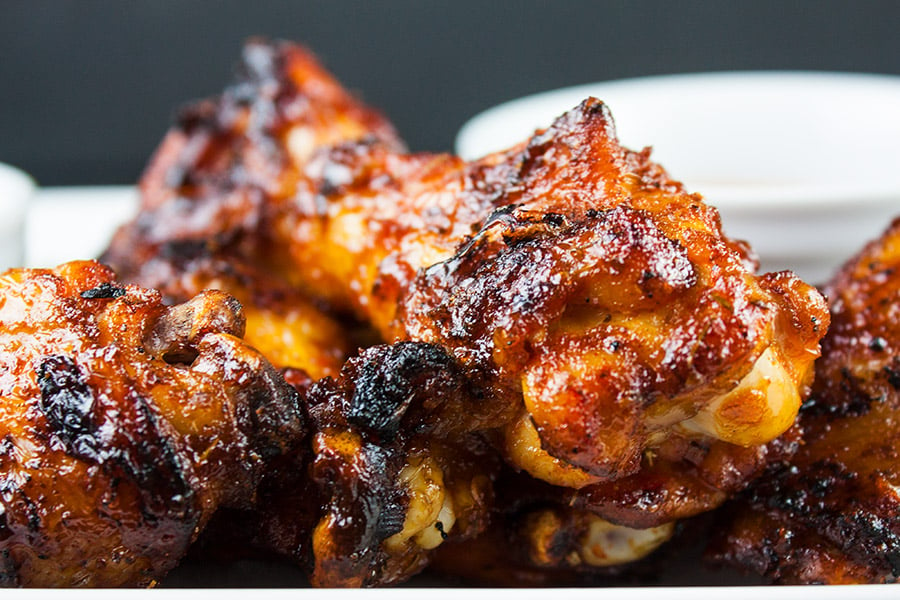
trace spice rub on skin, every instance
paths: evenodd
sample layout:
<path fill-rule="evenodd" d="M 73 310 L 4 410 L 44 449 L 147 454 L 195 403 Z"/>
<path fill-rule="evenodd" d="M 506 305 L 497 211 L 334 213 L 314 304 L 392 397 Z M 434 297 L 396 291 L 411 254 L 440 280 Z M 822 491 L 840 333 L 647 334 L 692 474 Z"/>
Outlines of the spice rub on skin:
<path fill-rule="evenodd" d="M 239 304 L 222 292 L 207 292 L 181 306 L 165 307 L 158 292 L 118 283 L 110 270 L 93 261 L 67 263 L 52 270 L 11 270 L 0 275 L 0 584 L 11 586 L 68 587 L 148 586 L 156 582 L 177 563 L 218 506 L 247 506 L 268 460 L 302 441 L 305 428 L 296 393 L 260 355 L 240 341 L 244 323 Z"/>

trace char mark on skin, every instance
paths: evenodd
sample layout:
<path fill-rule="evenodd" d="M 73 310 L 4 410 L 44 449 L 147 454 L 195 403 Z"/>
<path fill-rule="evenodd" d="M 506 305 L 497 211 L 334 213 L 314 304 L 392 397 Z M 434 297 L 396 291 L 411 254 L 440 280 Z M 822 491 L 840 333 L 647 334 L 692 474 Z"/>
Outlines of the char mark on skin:
<path fill-rule="evenodd" d="M 159 417 L 149 405 L 146 399 L 138 395 L 133 395 L 131 399 L 138 414 L 133 415 L 134 420 L 142 425 L 136 433 L 135 439 L 130 439 L 126 442 L 113 440 L 107 452 L 126 473 L 139 484 L 144 499 L 146 508 L 157 514 L 177 514 L 176 519 L 190 520 L 196 518 L 197 507 L 194 502 L 194 491 L 190 483 L 188 471 L 170 436 L 160 430 Z M 125 452 L 117 451 L 116 444 L 127 444 L 131 447 Z M 180 498 L 180 502 L 174 502 L 176 497 Z"/>
<path fill-rule="evenodd" d="M 803 403 L 801 409 L 802 414 L 810 416 L 849 417 L 857 417 L 867 414 L 875 403 L 882 401 L 884 397 L 873 397 L 865 390 L 858 379 L 852 374 L 848 368 L 841 368 L 838 384 L 841 394 L 820 393 L 813 393 Z"/>
<path fill-rule="evenodd" d="M 371 349 L 358 359 L 361 363 L 355 389 L 351 399 L 347 418 L 350 423 L 366 431 L 374 432 L 387 442 L 396 436 L 405 413 L 416 397 L 426 394 L 437 377 L 452 380 L 457 371 L 455 362 L 442 347 L 423 343 L 401 342 L 390 346 L 382 346 Z M 384 355 L 372 360 L 376 352 Z"/>
<path fill-rule="evenodd" d="M 855 557 L 862 563 L 872 563 L 881 562 L 884 569 L 889 570 L 895 578 L 900 574 L 900 536 L 893 530 L 897 527 L 892 521 L 861 507 L 849 513 L 831 515 L 823 524 L 825 536 L 849 555 Z"/>
<path fill-rule="evenodd" d="M 545 224 L 550 225 L 554 227 L 560 227 L 564 225 L 566 221 L 565 216 L 561 214 L 557 213 L 548 212 L 543 215 L 542 220 Z"/>
<path fill-rule="evenodd" d="M 16 534 L 9 525 L 7 512 L 20 515 L 26 519 L 28 531 L 32 533 L 40 532 L 42 525 L 40 506 L 29 497 L 13 477 L 0 477 L 0 510 L 2 510 L 2 526 L 0 526 L 0 546 L 7 539 Z"/>
<path fill-rule="evenodd" d="M 37 370 L 37 380 L 41 393 L 38 405 L 43 413 L 51 430 L 64 444 L 68 453 L 72 455 L 93 460 L 98 460 L 97 450 L 96 429 L 92 421 L 93 395 L 77 365 L 69 356 L 53 355 L 43 358 Z"/>
<path fill-rule="evenodd" d="M 403 503 L 389 494 L 385 494 L 389 497 L 382 507 L 378 515 L 375 531 L 375 538 L 381 540 L 386 539 L 402 531 L 404 525 L 406 514 L 406 508 Z"/>
<path fill-rule="evenodd" d="M 194 495 L 187 472 L 173 442 L 160 428 L 157 416 L 145 398 L 132 394 L 118 419 L 130 421 L 131 427 L 104 428 L 100 424 L 108 415 L 97 414 L 96 400 L 78 365 L 69 356 L 53 355 L 44 358 L 37 370 L 37 379 L 41 393 L 38 405 L 43 413 L 51 433 L 63 443 L 66 453 L 75 458 L 99 465 L 111 476 L 122 474 L 135 482 L 144 498 L 146 511 L 159 515 L 178 513 L 186 520 L 195 517 Z M 173 508 L 171 498 L 180 497 L 183 501 Z"/>
<path fill-rule="evenodd" d="M 85 299 L 110 299 L 122 297 L 126 294 L 126 289 L 123 287 L 115 286 L 105 281 L 98 286 L 81 292 L 80 296 Z"/>
<path fill-rule="evenodd" d="M 888 382 L 895 390 L 900 390 L 900 369 L 897 364 L 893 365 L 886 365 L 883 369 Z"/>

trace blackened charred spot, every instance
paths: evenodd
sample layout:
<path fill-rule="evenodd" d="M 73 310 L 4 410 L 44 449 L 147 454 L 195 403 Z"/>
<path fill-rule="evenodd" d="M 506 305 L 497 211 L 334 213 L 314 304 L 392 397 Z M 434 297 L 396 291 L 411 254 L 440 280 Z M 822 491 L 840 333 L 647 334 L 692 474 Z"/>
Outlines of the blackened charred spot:
<path fill-rule="evenodd" d="M 518 246 L 526 244 L 535 240 L 538 238 L 539 231 L 535 229 L 523 229 L 514 230 L 503 234 L 502 239 L 507 246 L 514 248 Z"/>
<path fill-rule="evenodd" d="M 3 525 L 6 530 L 12 532 L 7 516 L 7 509 L 14 517 L 14 521 L 26 523 L 28 530 L 33 533 L 39 533 L 42 527 L 41 511 L 37 503 L 27 495 L 18 482 L 12 477 L 0 477 L 0 494 L 5 499 L 0 507 L 3 512 Z M 6 538 L 0 537 L 0 541 Z"/>
<path fill-rule="evenodd" d="M 550 225 L 556 227 L 560 227 L 564 225 L 566 221 L 565 216 L 558 213 L 554 213 L 550 212 L 543 215 L 542 220 L 545 224 Z"/>
<path fill-rule="evenodd" d="M 803 413 L 813 416 L 829 415 L 834 416 L 860 416 L 869 412 L 874 403 L 882 401 L 883 397 L 874 397 L 868 394 L 861 386 L 859 382 L 846 367 L 841 367 L 840 372 L 840 378 L 838 383 L 841 393 L 832 395 L 815 393 L 805 400 L 800 408 Z"/>
<path fill-rule="evenodd" d="M 449 536 L 445 530 L 442 521 L 436 521 L 434 525 L 435 528 L 439 533 L 442 539 L 442 540 L 446 541 L 449 537 Z"/>
<path fill-rule="evenodd" d="M 103 282 L 99 286 L 81 292 L 80 296 L 85 299 L 109 299 L 123 297 L 126 293 L 126 288 L 115 286 L 108 282 Z"/>
<path fill-rule="evenodd" d="M 371 431 L 389 441 L 395 437 L 404 414 L 416 397 L 426 393 L 437 377 L 454 372 L 455 363 L 442 347 L 424 343 L 402 342 L 388 346 L 381 346 L 370 349 L 360 357 L 355 389 L 350 401 L 347 420 L 365 431 Z"/>
<path fill-rule="evenodd" d="M 394 500 L 385 503 L 378 514 L 375 531 L 375 537 L 380 540 L 386 539 L 402 531 L 404 525 L 406 514 L 406 510 L 401 502 Z"/>
<path fill-rule="evenodd" d="M 122 476 L 135 483 L 143 496 L 142 513 L 146 522 L 173 515 L 187 523 L 196 517 L 193 494 L 174 442 L 160 431 L 157 414 L 144 397 L 132 393 L 120 408 L 119 418 L 132 424 L 131 428 L 103 428 L 99 426 L 109 415 L 99 415 L 94 395 L 78 365 L 69 356 L 53 355 L 44 358 L 37 369 L 37 379 L 41 394 L 38 404 L 45 417 L 50 432 L 64 445 L 66 453 L 73 457 L 100 465 L 113 482 Z"/>
<path fill-rule="evenodd" d="M 297 438 L 301 436 L 305 426 L 301 395 L 298 389 L 311 380 L 305 373 L 292 370 L 291 376 L 297 387 L 284 381 L 274 369 L 265 369 L 261 375 L 261 385 L 248 397 L 253 423 L 253 431 L 256 435 L 256 450 L 263 458 L 268 459 L 284 454 Z"/>
<path fill-rule="evenodd" d="M 13 536 L 13 532 L 9 526 L 5 507 L 0 503 L 0 543 L 8 539 Z"/>
<path fill-rule="evenodd" d="M 822 525 L 825 537 L 853 556 L 857 557 L 870 564 L 880 563 L 895 576 L 900 565 L 900 537 L 892 529 L 893 521 L 863 508 L 859 508 L 848 513 L 838 514 L 829 514 L 828 521 Z"/>
<path fill-rule="evenodd" d="M 78 367 L 70 357 L 58 355 L 43 358 L 37 370 L 37 380 L 41 393 L 39 405 L 52 432 L 65 444 L 67 451 L 77 456 L 87 456 L 94 457 L 96 450 L 94 437 L 96 433 L 91 417 L 94 403 L 94 398 Z"/>
<path fill-rule="evenodd" d="M 900 370 L 895 366 L 885 366 L 883 370 L 886 376 L 888 383 L 896 390 L 900 390 Z"/>
<path fill-rule="evenodd" d="M 135 395 L 130 399 L 135 409 L 134 420 L 142 426 L 132 434 L 142 441 L 125 452 L 116 447 L 106 448 L 108 458 L 112 459 L 109 468 L 114 464 L 137 483 L 144 499 L 142 514 L 149 523 L 162 517 L 181 519 L 187 524 L 197 517 L 194 492 L 189 477 L 172 439 L 161 434 L 157 414 L 142 396 Z M 115 441 L 111 440 L 111 445 L 115 447 Z"/>
<path fill-rule="evenodd" d="M 875 352 L 883 352 L 887 347 L 887 342 L 884 338 L 880 337 L 874 337 L 868 344 L 869 349 Z"/>
<path fill-rule="evenodd" d="M 385 372 L 377 365 L 368 362 L 362 367 L 359 380 L 352 398 L 348 415 L 348 422 L 361 428 L 379 434 L 387 440 L 393 439 L 399 428 L 400 422 L 415 393 L 403 383 L 408 383 L 401 375 Z"/>

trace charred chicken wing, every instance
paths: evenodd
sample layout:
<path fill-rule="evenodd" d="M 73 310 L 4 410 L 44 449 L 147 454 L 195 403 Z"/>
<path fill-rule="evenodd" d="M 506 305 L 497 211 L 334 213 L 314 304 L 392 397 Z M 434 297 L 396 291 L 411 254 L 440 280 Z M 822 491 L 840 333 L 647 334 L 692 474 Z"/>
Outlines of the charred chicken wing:
<path fill-rule="evenodd" d="M 74 262 L 49 270 L 10 270 L 0 277 L 0 584 L 40 586 L 111 586 L 152 584 L 175 565 L 218 506 L 249 506 L 266 460 L 297 445 L 305 432 L 297 394 L 260 355 L 240 341 L 244 325 L 239 303 L 222 292 L 206 292 L 180 306 L 164 307 L 158 292 L 118 283 L 108 269 L 95 262 Z"/>
<path fill-rule="evenodd" d="M 895 221 L 885 234 L 846 264 L 826 288 L 832 310 L 832 326 L 823 343 L 823 357 L 817 364 L 813 393 L 800 414 L 804 441 L 796 457 L 761 479 L 740 502 L 731 507 L 733 523 L 710 551 L 714 558 L 787 583 L 854 583 L 895 582 L 900 576 L 900 367 L 900 221 Z"/>

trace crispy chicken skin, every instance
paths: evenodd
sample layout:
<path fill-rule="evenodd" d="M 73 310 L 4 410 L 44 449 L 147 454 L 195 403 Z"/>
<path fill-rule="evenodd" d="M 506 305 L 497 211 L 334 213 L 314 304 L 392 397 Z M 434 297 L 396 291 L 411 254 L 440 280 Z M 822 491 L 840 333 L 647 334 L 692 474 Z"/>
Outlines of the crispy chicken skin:
<path fill-rule="evenodd" d="M 823 356 L 816 366 L 814 391 L 800 414 L 804 443 L 795 457 L 766 476 L 729 510 L 732 521 L 710 551 L 711 558 L 758 572 L 783 583 L 894 583 L 900 576 L 900 366 L 900 222 L 896 220 L 884 234 L 846 264 L 825 289 L 831 304 L 832 326 L 823 343 Z"/>
<path fill-rule="evenodd" d="M 377 139 L 395 149 L 403 148 L 390 124 L 376 112 L 357 101 L 328 74 L 308 51 L 296 45 L 255 40 L 246 45 L 237 80 L 218 98 L 197 103 L 184 110 L 175 126 L 166 136 L 140 181 L 141 208 L 135 220 L 119 230 L 100 261 L 112 266 L 122 280 L 161 290 L 168 301 L 182 302 L 208 288 L 223 289 L 241 300 L 248 318 L 247 340 L 277 365 L 302 368 L 315 378 L 337 373 L 350 348 L 345 330 L 307 295 L 272 272 L 267 206 L 277 198 L 290 196 L 300 171 L 317 148 L 348 140 Z"/>
<path fill-rule="evenodd" d="M 204 290 L 214 289 L 227 291 L 242 304 L 246 320 L 245 341 L 260 351 L 274 366 L 300 368 L 315 379 L 338 372 L 350 349 L 350 332 L 337 319 L 323 311 L 306 295 L 232 249 L 211 250 L 205 240 L 195 244 L 177 244 L 177 250 L 165 244 L 158 254 L 147 257 L 136 274 L 126 265 L 124 280 L 163 291 L 165 303 L 184 302 Z M 109 253 L 103 258 L 114 265 L 121 265 L 120 257 Z M 124 247 L 114 243 L 115 253 Z"/>
<path fill-rule="evenodd" d="M 9 270 L 0 277 L 0 584 L 30 586 L 150 586 L 175 565 L 218 506 L 248 506 L 263 471 L 264 460 L 287 451 L 302 440 L 305 428 L 297 394 L 260 355 L 241 341 L 244 325 L 239 303 L 224 293 L 209 291 L 180 306 L 164 307 L 158 292 L 118 283 L 110 270 L 95 262 L 71 262 L 52 270 Z"/>

